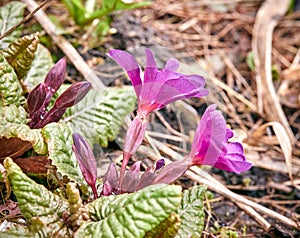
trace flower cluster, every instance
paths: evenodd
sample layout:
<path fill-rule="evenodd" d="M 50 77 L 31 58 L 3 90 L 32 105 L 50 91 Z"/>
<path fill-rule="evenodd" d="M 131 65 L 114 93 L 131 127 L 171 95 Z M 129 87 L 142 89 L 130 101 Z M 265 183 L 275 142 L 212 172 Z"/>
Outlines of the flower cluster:
<path fill-rule="evenodd" d="M 146 65 L 143 77 L 141 79 L 141 69 L 134 57 L 129 53 L 119 50 L 110 50 L 108 55 L 118 63 L 126 72 L 131 81 L 136 93 L 138 100 L 138 105 L 137 114 L 130 126 L 127 132 L 123 150 L 123 160 L 121 170 L 120 181 L 123 178 L 126 166 L 130 158 L 136 151 L 144 139 L 146 128 L 147 117 L 152 111 L 160 109 L 170 103 L 181 99 L 193 97 L 200 97 L 208 95 L 208 90 L 204 88 L 205 80 L 202 76 L 196 75 L 184 75 L 176 72 L 179 66 L 178 60 L 171 59 L 166 62 L 165 67 L 161 70 L 158 69 L 152 52 L 148 49 L 146 49 Z"/>
<path fill-rule="evenodd" d="M 252 164 L 245 159 L 242 145 L 237 142 L 233 142 L 229 143 L 228 140 L 233 137 L 233 133 L 230 129 L 226 128 L 226 121 L 220 112 L 216 110 L 216 105 L 212 105 L 207 108 L 201 119 L 197 129 L 190 153 L 182 160 L 171 163 L 164 167 L 164 160 L 159 160 L 153 167 L 149 168 L 140 176 L 140 162 L 136 162 L 127 172 L 126 167 L 130 158 L 137 150 L 144 138 L 147 125 L 147 117 L 152 111 L 161 109 L 168 104 L 177 100 L 193 97 L 202 97 L 208 95 L 208 90 L 204 88 L 205 84 L 205 80 L 202 76 L 196 75 L 186 75 L 176 72 L 179 66 L 178 60 L 172 59 L 168 60 L 162 70 L 158 69 L 152 52 L 146 48 L 146 65 L 145 70 L 142 75 L 141 68 L 133 56 L 125 51 L 117 50 L 110 50 L 108 56 L 117 62 L 126 72 L 132 83 L 138 99 L 137 115 L 133 120 L 126 134 L 123 151 L 123 159 L 120 173 L 119 175 L 115 164 L 111 164 L 105 176 L 102 192 L 103 195 L 117 194 L 127 192 L 133 192 L 151 184 L 160 183 L 170 183 L 174 181 L 184 174 L 189 167 L 197 165 L 209 165 L 220 169 L 237 173 L 243 172 L 251 168 Z"/>

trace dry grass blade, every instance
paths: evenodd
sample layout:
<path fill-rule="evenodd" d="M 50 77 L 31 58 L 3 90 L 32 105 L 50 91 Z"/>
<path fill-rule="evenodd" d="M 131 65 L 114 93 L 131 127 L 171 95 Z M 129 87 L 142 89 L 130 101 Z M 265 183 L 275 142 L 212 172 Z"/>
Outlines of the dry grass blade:
<path fill-rule="evenodd" d="M 245 154 L 247 159 L 251 162 L 257 167 L 276 172 L 279 172 L 285 174 L 289 174 L 290 170 L 285 162 L 281 161 L 275 161 L 274 158 L 274 153 L 267 153 L 261 154 L 254 150 L 256 149 L 252 147 L 248 147 L 246 152 Z M 299 174 L 300 171 L 299 166 L 292 166 L 292 173 L 294 176 L 298 174 Z"/>
<path fill-rule="evenodd" d="M 288 169 L 288 173 L 290 178 L 293 184 L 292 160 L 292 147 L 291 142 L 287 133 L 284 127 L 278 122 L 270 122 L 262 125 L 252 134 L 256 138 L 262 137 L 265 133 L 266 129 L 271 126 L 273 129 L 276 136 L 276 138 L 281 148 L 284 155 L 285 161 Z"/>
<path fill-rule="evenodd" d="M 289 226 L 299 229 L 300 225 L 299 222 L 296 222 L 291 219 L 280 214 L 261 205 L 255 202 L 251 201 L 244 197 L 235 193 L 224 187 L 219 185 L 219 182 L 205 172 L 198 168 L 194 168 L 190 170 L 192 171 L 187 171 L 186 174 L 189 178 L 199 183 L 203 183 L 207 185 L 210 189 L 230 199 L 235 202 L 239 202 L 251 207 L 258 211 L 279 221 Z M 259 219 L 263 219 L 261 216 Z"/>
<path fill-rule="evenodd" d="M 275 90 L 272 79 L 271 68 L 272 63 L 271 59 L 272 53 L 272 37 L 273 31 L 278 22 L 278 18 L 285 14 L 289 6 L 289 1 L 283 0 L 267 0 L 262 5 L 257 14 L 254 26 L 253 33 L 252 46 L 254 55 L 254 59 L 257 73 L 256 78 L 257 83 L 258 105 L 258 110 L 262 115 L 265 113 L 267 118 L 272 121 L 278 121 L 283 125 L 292 143 L 295 143 L 295 138 L 284 113 L 281 107 L 280 102 Z"/>

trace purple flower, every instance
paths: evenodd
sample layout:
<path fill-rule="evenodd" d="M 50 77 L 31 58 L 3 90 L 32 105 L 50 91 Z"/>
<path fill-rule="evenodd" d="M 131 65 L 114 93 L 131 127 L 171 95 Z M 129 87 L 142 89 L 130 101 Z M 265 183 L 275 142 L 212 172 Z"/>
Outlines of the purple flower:
<path fill-rule="evenodd" d="M 127 73 L 134 87 L 138 100 L 138 112 L 140 115 L 147 116 L 152 111 L 160 109 L 172 102 L 186 98 L 195 97 L 200 97 L 208 95 L 208 90 L 204 88 L 205 80 L 202 76 L 196 75 L 184 75 L 177 72 L 176 71 L 180 65 L 176 59 L 169 59 L 162 70 L 158 70 L 153 54 L 150 49 L 145 49 L 146 57 L 146 65 L 143 77 L 141 79 L 141 72 L 140 67 L 134 57 L 129 53 L 119 50 L 110 50 L 108 55 L 116 61 Z"/>
<path fill-rule="evenodd" d="M 92 150 L 89 145 L 85 140 L 80 134 L 75 133 L 73 134 L 73 138 L 74 144 L 73 142 L 72 148 L 74 152 L 83 175 L 87 183 L 91 188 L 93 192 L 95 200 L 97 198 L 98 198 L 96 185 L 97 175 L 97 163 L 93 153 Z"/>
<path fill-rule="evenodd" d="M 205 80 L 202 76 L 196 75 L 184 75 L 176 72 L 179 66 L 178 60 L 171 59 L 166 62 L 165 67 L 161 70 L 158 69 L 152 52 L 148 49 L 146 49 L 146 65 L 143 77 L 141 79 L 141 69 L 134 57 L 130 54 L 124 51 L 118 50 L 110 50 L 108 55 L 118 63 L 127 73 L 134 87 L 138 100 L 138 104 L 137 115 L 130 126 L 127 132 L 124 145 L 122 166 L 120 176 L 120 182 L 121 184 L 124 175 L 126 166 L 130 158 L 136 151 L 142 142 L 146 131 L 146 118 L 150 112 L 160 109 L 172 102 L 186 98 L 195 97 L 200 97 L 208 95 L 208 90 L 204 88 Z"/>
<path fill-rule="evenodd" d="M 228 143 L 228 139 L 233 138 L 233 133 L 230 129 L 226 128 L 226 124 L 225 120 L 221 114 L 215 110 L 217 105 L 212 105 L 208 107 L 203 115 L 196 131 L 190 154 L 189 154 L 188 158 L 192 158 L 191 166 L 194 165 L 210 165 L 220 169 L 232 172 L 239 173 L 243 172 L 251 168 L 252 164 L 246 160 L 244 155 L 243 148 L 241 144 L 237 142 Z"/>

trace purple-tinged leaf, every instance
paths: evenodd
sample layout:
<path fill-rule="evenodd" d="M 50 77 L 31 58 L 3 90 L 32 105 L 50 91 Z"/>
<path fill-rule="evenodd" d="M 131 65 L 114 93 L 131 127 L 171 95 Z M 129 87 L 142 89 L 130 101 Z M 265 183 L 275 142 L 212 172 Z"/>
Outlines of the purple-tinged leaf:
<path fill-rule="evenodd" d="M 84 82 L 82 82 L 76 83 L 72 85 L 64 92 L 58 97 L 55 103 L 54 107 L 59 108 L 65 108 L 73 106 L 79 102 L 84 98 L 91 88 L 91 83 L 86 81 Z"/>
<path fill-rule="evenodd" d="M 139 181 L 139 177 L 141 161 L 137 161 L 131 166 L 130 170 L 129 170 L 126 172 L 121 185 L 121 191 L 128 192 L 134 192 L 136 189 L 137 185 Z"/>
<path fill-rule="evenodd" d="M 101 195 L 106 196 L 108 196 L 114 193 L 116 193 L 118 194 L 120 190 L 119 187 L 119 177 L 116 165 L 113 163 L 111 163 L 104 177 L 103 185 L 103 189 L 102 190 Z"/>
<path fill-rule="evenodd" d="M 79 166 L 85 179 L 88 184 L 92 189 L 94 194 L 94 197 L 97 198 L 98 196 L 96 187 L 97 171 L 97 165 L 96 160 L 92 151 L 90 147 L 83 137 L 78 134 L 74 133 L 73 135 L 73 139 L 74 143 L 72 147 L 73 150 L 78 161 Z"/>
<path fill-rule="evenodd" d="M 57 91 L 65 80 L 66 70 L 66 59 L 64 58 L 62 58 L 52 67 L 47 75 L 45 80 L 44 82 L 47 94 L 45 105 L 48 106 L 50 102 L 52 97 Z"/>
<path fill-rule="evenodd" d="M 140 190 L 148 186 L 152 185 L 154 181 L 157 176 L 157 174 L 152 172 L 146 171 L 142 174 L 142 175 L 137 186 L 135 190 L 136 191 Z"/>
<path fill-rule="evenodd" d="M 31 128 L 34 129 L 42 128 L 46 125 L 53 122 L 58 122 L 61 118 L 65 112 L 66 110 L 66 108 L 56 108 L 54 107 L 50 109 L 44 116 L 40 116 L 39 120 L 33 120 L 31 121 L 35 123 L 32 123 Z"/>
<path fill-rule="evenodd" d="M 154 184 L 158 183 L 162 183 L 169 184 L 175 181 L 183 175 L 189 167 L 190 163 L 191 163 L 188 158 L 180 161 L 173 162 L 167 165 L 160 170 L 153 183 Z"/>
<path fill-rule="evenodd" d="M 161 159 L 157 161 L 156 162 L 152 167 L 148 167 L 145 172 L 144 172 L 139 180 L 139 182 L 136 188 L 136 191 L 144 188 L 152 184 L 154 184 L 154 180 L 155 180 L 160 170 L 164 170 L 163 169 L 165 165 L 165 160 L 163 159 Z"/>
<path fill-rule="evenodd" d="M 44 104 L 46 97 L 46 91 L 45 86 L 42 82 L 41 84 L 38 84 L 29 94 L 27 99 L 27 103 L 30 116 L 31 117 L 32 115 L 43 107 L 45 107 Z"/>

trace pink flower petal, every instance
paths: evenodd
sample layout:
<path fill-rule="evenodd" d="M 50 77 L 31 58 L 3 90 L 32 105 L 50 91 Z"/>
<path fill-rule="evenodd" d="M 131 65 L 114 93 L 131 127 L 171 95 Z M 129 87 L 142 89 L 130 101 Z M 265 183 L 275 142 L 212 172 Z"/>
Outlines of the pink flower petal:
<path fill-rule="evenodd" d="M 189 76 L 181 76 L 180 78 L 176 79 L 170 79 L 166 82 L 165 82 L 164 86 L 157 96 L 157 101 L 164 105 L 166 105 L 177 100 L 180 100 L 192 97 L 200 97 L 207 96 L 208 94 L 208 90 L 203 88 L 204 84 L 204 78 L 200 76 L 193 75 L 193 77 Z M 193 78 L 193 80 L 190 79 Z"/>
<path fill-rule="evenodd" d="M 144 79 L 143 84 L 149 83 L 150 82 L 154 82 L 156 80 L 156 76 L 158 72 L 158 70 L 153 54 L 150 49 L 145 49 L 146 59 L 146 65 L 144 75 Z"/>
<path fill-rule="evenodd" d="M 164 68 L 167 70 L 173 71 L 175 72 L 179 67 L 179 62 L 175 59 L 169 59 L 166 63 Z"/>
<path fill-rule="evenodd" d="M 246 161 L 246 159 L 244 156 L 243 148 L 241 144 L 237 142 L 232 143 L 228 143 L 228 139 L 232 137 L 233 133 L 230 129 L 226 128 L 226 124 L 225 120 L 219 112 L 215 110 L 217 105 L 210 105 L 207 109 L 202 117 L 196 132 L 194 140 L 189 157 L 193 159 L 192 165 L 210 165 L 223 170 L 239 173 L 243 172 L 251 168 L 252 164 Z"/>
<path fill-rule="evenodd" d="M 214 166 L 215 167 L 224 170 L 232 172 L 239 173 L 249 170 L 252 166 L 252 163 L 251 163 L 247 161 L 244 155 L 243 148 L 241 144 L 237 142 L 233 142 L 233 143 L 226 144 L 224 147 L 223 152 Z"/>
<path fill-rule="evenodd" d="M 135 89 L 137 95 L 139 95 L 139 88 L 141 87 L 135 87 L 142 84 L 142 81 L 140 77 L 140 67 L 134 57 L 130 54 L 124 51 L 118 50 L 110 50 L 108 54 L 107 55 L 116 61 L 127 73 Z"/>
<path fill-rule="evenodd" d="M 196 164 L 208 164 L 213 166 L 216 161 L 221 153 L 225 139 L 226 133 L 226 125 L 225 120 L 219 112 L 215 110 L 217 105 L 210 105 L 206 110 L 202 117 L 197 129 L 195 133 L 195 138 L 192 147 L 190 155 L 195 160 Z"/>

